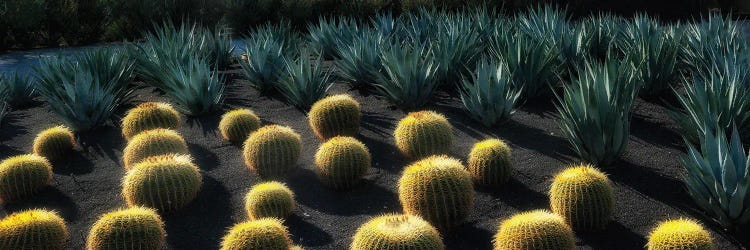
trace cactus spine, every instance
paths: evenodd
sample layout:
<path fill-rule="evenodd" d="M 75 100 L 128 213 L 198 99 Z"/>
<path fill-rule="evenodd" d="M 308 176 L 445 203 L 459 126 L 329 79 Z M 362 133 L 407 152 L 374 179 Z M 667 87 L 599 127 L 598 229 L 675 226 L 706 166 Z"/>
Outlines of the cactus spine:
<path fill-rule="evenodd" d="M 70 129 L 64 126 L 58 126 L 49 128 L 39 133 L 34 140 L 33 145 L 33 153 L 42 156 L 53 162 L 66 159 L 69 157 L 75 146 L 74 134 Z"/>
<path fill-rule="evenodd" d="M 0 249 L 43 249 L 58 250 L 65 249 L 66 242 L 69 237 L 68 230 L 65 222 L 56 212 L 36 209 L 11 214 L 0 221 Z"/>
<path fill-rule="evenodd" d="M 394 133 L 396 145 L 403 154 L 408 157 L 414 159 L 418 159 L 432 155 L 448 154 L 451 148 L 453 137 L 451 125 L 445 117 L 437 113 L 430 111 L 421 111 L 410 113 L 398 123 Z"/>
<path fill-rule="evenodd" d="M 494 239 L 494 250 L 570 250 L 575 249 L 575 243 L 574 234 L 570 226 L 566 224 L 563 218 L 558 215 L 545 210 L 533 210 L 535 211 L 524 212 L 513 216 L 500 224 L 499 229 Z"/>
<path fill-rule="evenodd" d="M 650 233 L 647 246 L 648 250 L 670 250 L 674 249 L 689 250 L 711 250 L 715 249 L 712 238 L 709 232 L 704 229 L 697 221 L 690 219 L 677 219 L 662 222 Z"/>
<path fill-rule="evenodd" d="M 359 103 L 350 96 L 345 94 L 340 94 L 327 97 L 316 102 L 311 108 L 308 118 L 309 123 L 315 134 L 320 138 L 324 140 L 337 136 L 354 136 L 358 134 L 361 118 L 361 111 Z"/>
<path fill-rule="evenodd" d="M 276 125 L 270 125 L 260 128 L 255 132 L 245 141 L 243 152 L 245 162 L 248 167 L 256 172 L 261 178 L 268 179 L 276 179 L 283 178 L 295 168 L 302 149 L 301 137 L 292 128 Z"/>
<path fill-rule="evenodd" d="M 18 201 L 28 198 L 50 184 L 53 178 L 53 174 L 51 165 L 47 159 L 41 156 L 28 154 L 29 155 L 21 155 L 8 158 L 0 162 L 0 204 Z"/>
<path fill-rule="evenodd" d="M 146 158 L 166 154 L 188 154 L 188 148 L 186 143 L 182 136 L 177 132 L 173 130 L 163 129 L 154 129 L 140 133 L 132 138 L 128 143 L 123 152 L 123 161 L 126 169 L 131 169 L 132 166 Z"/>
<path fill-rule="evenodd" d="M 406 214 L 417 215 L 423 218 L 442 231 L 459 224 L 468 216 L 473 206 L 474 191 L 470 174 L 458 160 L 444 156 L 432 156 L 416 162 L 405 169 L 399 181 L 398 188 L 400 202 Z"/>
<path fill-rule="evenodd" d="M 444 249 L 442 238 L 439 233 L 434 227 L 424 220 L 417 216 L 409 215 L 392 214 L 377 217 L 363 224 L 357 231 L 351 246 L 350 250 L 397 250 L 401 249 L 420 250 L 440 250 Z"/>
<path fill-rule="evenodd" d="M 242 223 L 236 225 L 224 236 L 221 246 L 221 250 L 239 250 L 252 249 L 275 250 L 287 250 L 294 247 L 286 228 L 279 219 L 264 218 L 264 219 L 255 220 Z"/>
<path fill-rule="evenodd" d="M 294 195 L 292 191 L 285 185 L 283 183 L 272 181 L 257 184 L 253 186 L 246 196 L 245 201 L 245 209 L 250 219 L 255 220 L 263 218 L 273 218 L 284 219 L 291 214 L 295 206 Z"/>
<path fill-rule="evenodd" d="M 483 186 L 498 186 L 504 184 L 510 179 L 511 169 L 511 150 L 502 140 L 496 139 L 488 139 L 475 144 L 469 155 L 467 166 L 472 175 L 475 184 Z"/>
<path fill-rule="evenodd" d="M 334 137 L 321 145 L 315 156 L 315 164 L 317 167 L 317 172 L 320 179 L 324 184 L 334 189 L 347 189 L 352 187 L 359 183 L 362 177 L 369 170 L 371 163 L 371 156 L 365 145 L 352 137 Z"/>
<path fill-rule="evenodd" d="M 144 131 L 160 128 L 167 129 L 176 130 L 180 128 L 181 123 L 179 114 L 170 104 L 158 102 L 146 102 L 128 111 L 127 115 L 123 118 L 121 126 L 123 135 L 126 140 L 130 140 L 134 136 Z"/>
<path fill-rule="evenodd" d="M 224 139 L 233 143 L 236 143 L 245 141 L 251 133 L 259 128 L 261 124 L 260 120 L 252 110 L 246 109 L 237 109 L 228 112 L 223 115 L 219 125 L 219 129 Z"/>
<path fill-rule="evenodd" d="M 609 222 L 614 208 L 614 194 L 609 180 L 604 173 L 589 165 L 571 166 L 555 176 L 550 192 L 550 205 L 553 212 L 561 216 L 576 230 L 582 230 L 587 231 L 604 229 Z"/>
<path fill-rule="evenodd" d="M 120 210 L 102 215 L 99 220 L 95 222 L 89 234 L 87 242 L 87 250 L 115 250 L 146 249 L 163 249 L 165 245 L 166 235 L 161 217 L 152 209 L 141 207 L 134 207 L 126 209 Z"/>
<path fill-rule="evenodd" d="M 129 171 L 123 180 L 122 192 L 125 198 L 126 202 L 129 206 L 142 206 L 154 208 L 160 211 L 169 211 L 178 209 L 185 206 L 196 197 L 201 187 L 202 179 L 199 169 L 193 164 L 191 158 L 187 155 L 162 155 L 148 158 L 137 164 Z"/>

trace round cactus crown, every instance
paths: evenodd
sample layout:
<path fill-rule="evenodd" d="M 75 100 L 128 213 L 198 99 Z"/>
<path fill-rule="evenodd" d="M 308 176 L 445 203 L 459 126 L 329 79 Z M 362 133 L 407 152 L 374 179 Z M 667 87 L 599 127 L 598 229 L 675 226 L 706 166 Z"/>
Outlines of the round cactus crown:
<path fill-rule="evenodd" d="M 376 230 L 395 238 L 405 238 L 418 237 L 426 233 L 439 235 L 439 232 L 431 225 L 428 222 L 417 216 L 401 214 L 388 214 L 376 218 L 367 224 L 371 226 Z"/>
<path fill-rule="evenodd" d="M 174 110 L 173 106 L 167 103 L 161 102 L 146 102 L 139 104 L 136 108 L 131 110 L 135 110 L 139 109 L 141 110 L 154 109 L 161 109 Z"/>
<path fill-rule="evenodd" d="M 157 214 L 156 210 L 151 208 L 140 206 L 134 206 L 132 207 L 118 210 L 103 214 L 100 219 L 102 221 L 119 220 L 123 218 L 139 218 L 143 220 L 158 221 L 163 227 L 163 223 L 160 216 Z"/>
<path fill-rule="evenodd" d="M 419 123 L 430 122 L 449 122 L 443 115 L 433 111 L 417 111 L 415 112 L 411 112 L 401 121 L 407 124 Z"/>
<path fill-rule="evenodd" d="M 310 110 L 315 110 L 321 106 L 328 105 L 331 103 L 345 103 L 348 105 L 354 105 L 359 108 L 360 106 L 358 102 L 348 94 L 338 94 L 336 95 L 332 95 L 322 99 L 313 104 L 313 105 Z"/>
<path fill-rule="evenodd" d="M 61 125 L 57 125 L 59 126 L 52 127 L 44 130 L 39 133 L 39 136 L 53 136 L 51 135 L 58 136 L 63 136 L 71 138 L 75 137 L 74 136 L 73 132 L 68 127 Z"/>
<path fill-rule="evenodd" d="M 264 218 L 236 224 L 223 238 L 221 250 L 259 249 L 287 249 L 292 248 L 293 244 L 289 236 L 287 229 L 283 224 L 281 220 L 274 218 Z"/>
<path fill-rule="evenodd" d="M 323 144 L 328 145 L 333 145 L 340 146 L 355 145 L 360 146 L 363 148 L 367 149 L 365 145 L 361 142 L 355 138 L 347 136 L 337 136 L 330 139 Z"/>
<path fill-rule="evenodd" d="M 0 249 L 64 249 L 66 241 L 69 237 L 68 230 L 64 220 L 54 211 L 50 211 L 39 209 L 34 209 L 13 213 L 0 220 Z"/>
<path fill-rule="evenodd" d="M 163 128 L 155 128 L 157 129 L 152 129 L 141 132 L 136 135 L 135 135 L 134 139 L 139 138 L 149 137 L 153 137 L 157 136 L 159 137 L 163 136 L 178 137 L 182 138 L 182 136 L 175 130 Z"/>
<path fill-rule="evenodd" d="M 153 209 L 139 206 L 134 206 L 130 208 L 118 210 L 103 214 L 93 225 L 89 234 L 87 242 L 87 250 L 121 249 L 121 247 L 139 249 L 161 249 L 165 245 L 166 233 L 164 229 L 164 224 L 160 216 Z"/>
<path fill-rule="evenodd" d="M 692 219 L 682 218 L 662 222 L 649 234 L 648 249 L 658 250 L 665 249 L 714 249 L 713 240 L 709 232 L 698 222 Z"/>
<path fill-rule="evenodd" d="M 479 142 L 474 145 L 475 150 L 476 149 L 489 149 L 502 148 L 506 148 L 508 147 L 505 142 L 499 139 L 488 139 Z"/>
<path fill-rule="evenodd" d="M 547 210 L 539 209 L 520 213 L 513 216 L 501 224 L 501 228 L 521 225 L 525 225 L 532 226 L 540 228 L 552 226 L 566 225 L 567 229 L 572 231 L 567 225 L 565 221 L 562 217 Z"/>
<path fill-rule="evenodd" d="M 161 164 L 168 163 L 176 165 L 193 165 L 193 160 L 191 156 L 186 154 L 171 153 L 173 154 L 167 154 L 147 157 L 137 164 L 135 165 L 137 166 L 141 164 Z"/>
<path fill-rule="evenodd" d="M 64 220 L 60 217 L 56 211 L 51 211 L 40 209 L 33 209 L 31 210 L 16 212 L 11 214 L 1 220 L 0 221 L 0 228 L 12 227 L 13 226 L 29 224 L 40 223 L 50 223 L 48 222 L 64 224 Z"/>
<path fill-rule="evenodd" d="M 229 117 L 245 116 L 248 115 L 257 116 L 252 110 L 244 108 L 239 108 L 241 109 L 236 109 L 229 111 L 222 115 L 222 118 Z"/>
<path fill-rule="evenodd" d="M 171 129 L 176 129 L 180 127 L 180 115 L 170 104 L 159 102 L 145 102 L 128 111 L 121 123 L 122 133 L 126 140 L 130 140 L 134 136 L 144 131 L 160 128 Z"/>
<path fill-rule="evenodd" d="M 254 185 L 249 192 L 254 193 L 276 192 L 280 191 L 287 192 L 293 195 L 293 193 L 286 185 L 281 182 L 275 181 L 267 181 L 269 182 L 264 182 Z"/>
<path fill-rule="evenodd" d="M 563 183 L 584 183 L 605 182 L 609 183 L 609 180 L 607 176 L 596 168 L 587 164 L 582 165 L 575 165 L 567 168 L 555 176 L 554 182 Z"/>
<path fill-rule="evenodd" d="M 253 135 L 257 135 L 258 136 L 263 135 L 267 135 L 282 134 L 291 135 L 298 139 L 301 139 L 301 136 L 297 133 L 291 127 L 279 125 L 271 124 L 273 125 L 267 125 L 260 128 L 253 133 Z"/>
<path fill-rule="evenodd" d="M 73 150 L 75 146 L 75 141 L 73 132 L 68 128 L 64 126 L 56 126 L 44 130 L 39 133 L 34 140 L 33 145 L 33 153 L 46 157 L 52 161 L 63 159 L 68 157 L 71 150 Z"/>
<path fill-rule="evenodd" d="M 25 154 L 23 155 L 19 155 L 10 157 L 4 160 L 0 164 L 0 166 L 6 166 L 7 167 L 12 166 L 29 163 L 44 165 L 48 167 L 51 171 L 51 165 L 47 158 L 38 155 L 32 154 Z M 1 170 L 4 167 L 0 167 Z"/>
<path fill-rule="evenodd" d="M 357 231 L 354 237 L 351 248 L 353 250 L 376 249 L 444 249 L 441 236 L 437 229 L 421 218 L 413 215 L 395 214 L 386 214 L 372 219 L 361 226 Z"/>
<path fill-rule="evenodd" d="M 404 170 L 404 174 L 410 174 L 422 172 L 433 172 L 454 171 L 465 172 L 466 176 L 470 174 L 464 169 L 462 163 L 457 159 L 450 157 L 446 155 L 436 155 L 434 156 L 430 156 L 428 157 L 413 163 Z"/>

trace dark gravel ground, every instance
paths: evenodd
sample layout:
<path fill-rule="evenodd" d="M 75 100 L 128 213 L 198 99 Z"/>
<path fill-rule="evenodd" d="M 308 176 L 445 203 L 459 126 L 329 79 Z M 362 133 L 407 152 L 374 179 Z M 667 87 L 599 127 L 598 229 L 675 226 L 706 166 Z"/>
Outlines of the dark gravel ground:
<path fill-rule="evenodd" d="M 364 184 L 348 192 L 336 192 L 323 187 L 316 178 L 312 159 L 320 143 L 307 124 L 305 114 L 275 98 L 263 97 L 236 79 L 230 89 L 226 107 L 249 107 L 259 115 L 265 124 L 280 124 L 290 126 L 302 135 L 304 147 L 298 170 L 287 181 L 296 194 L 298 207 L 286 223 L 296 243 L 308 249 L 346 249 L 357 227 L 373 216 L 400 211 L 396 185 L 400 172 L 409 162 L 398 153 L 392 141 L 392 132 L 397 122 L 406 113 L 390 108 L 386 101 L 351 90 L 343 85 L 335 85 L 329 93 L 348 92 L 361 102 L 364 116 L 359 137 L 369 148 L 373 156 L 373 167 L 367 175 Z M 680 180 L 685 173 L 677 160 L 684 148 L 663 106 L 638 100 L 633 118 L 629 148 L 616 166 L 604 169 L 614 183 L 616 199 L 614 219 L 605 232 L 576 235 L 579 249 L 643 249 L 648 233 L 657 221 L 684 216 L 701 218 L 710 227 L 719 249 L 743 249 L 750 246 L 748 233 L 725 233 L 703 216 L 689 196 Z M 456 129 L 452 155 L 464 160 L 473 143 L 488 137 L 497 136 L 509 142 L 513 149 L 515 169 L 512 182 L 497 190 L 480 190 L 476 193 L 474 210 L 465 224 L 444 235 L 448 249 L 491 249 L 491 242 L 499 221 L 521 211 L 548 207 L 547 194 L 553 175 L 577 160 L 556 125 L 554 108 L 551 103 L 527 102 L 513 117 L 511 121 L 492 129 L 486 129 L 469 119 L 457 99 L 441 92 L 427 108 L 446 114 Z M 180 131 L 186 138 L 193 156 L 202 170 L 204 182 L 199 197 L 185 209 L 163 216 L 166 221 L 169 249 L 217 249 L 227 227 L 247 219 L 243 209 L 243 198 L 249 188 L 260 180 L 243 164 L 240 146 L 223 142 L 216 130 L 221 112 L 187 121 Z M 126 174 L 120 160 L 125 143 L 116 125 L 79 135 L 80 148 L 72 160 L 55 166 L 55 180 L 53 185 L 28 201 L 0 206 L 0 217 L 19 210 L 41 207 L 60 211 L 68 223 L 71 235 L 70 249 L 83 249 L 89 228 L 101 214 L 126 205 L 120 194 L 120 180 Z M 60 119 L 48 110 L 47 104 L 41 102 L 32 107 L 13 111 L 3 121 L 0 133 L 0 159 L 29 151 L 35 134 L 45 128 L 59 123 Z M 141 90 L 132 105 L 145 100 L 166 100 L 151 91 Z"/>

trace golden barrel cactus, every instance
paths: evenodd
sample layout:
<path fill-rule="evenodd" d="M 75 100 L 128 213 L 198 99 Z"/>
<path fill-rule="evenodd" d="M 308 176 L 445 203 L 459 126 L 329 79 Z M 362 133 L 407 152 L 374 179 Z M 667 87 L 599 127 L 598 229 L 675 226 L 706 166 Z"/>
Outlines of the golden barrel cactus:
<path fill-rule="evenodd" d="M 703 226 L 696 221 L 691 219 L 676 219 L 662 222 L 649 234 L 647 246 L 648 250 L 672 250 L 676 249 L 685 250 L 711 250 L 715 249 L 713 239 L 708 231 L 703 228 Z"/>
<path fill-rule="evenodd" d="M 399 250 L 403 249 L 416 250 L 440 250 L 444 249 L 441 236 L 437 229 L 421 218 L 413 215 L 390 214 L 377 217 L 370 220 L 364 224 L 357 230 L 350 248 L 352 250 Z"/>
<path fill-rule="evenodd" d="M 261 121 L 253 111 L 249 109 L 235 109 L 224 114 L 221 119 L 219 125 L 219 130 L 224 139 L 233 143 L 244 142 L 252 132 L 258 129 L 261 125 Z"/>
<path fill-rule="evenodd" d="M 489 139 L 476 143 L 469 154 L 467 167 L 473 178 L 475 184 L 482 186 L 498 186 L 504 184 L 510 179 L 512 166 L 511 150 L 502 140 L 496 139 Z"/>
<path fill-rule="evenodd" d="M 202 178 L 199 170 L 193 163 L 191 159 L 188 155 L 179 155 L 171 154 L 146 158 L 129 170 L 122 183 L 122 192 L 128 206 L 142 206 L 154 208 L 160 211 L 169 211 L 178 209 L 183 207 L 192 201 L 198 195 L 202 182 Z"/>
<path fill-rule="evenodd" d="M 245 208 L 249 218 L 253 220 L 264 218 L 275 218 L 284 219 L 292 213 L 295 207 L 294 194 L 287 186 L 280 182 L 271 181 L 257 184 L 252 187 L 246 196 L 245 201 Z"/>
<path fill-rule="evenodd" d="M 536 210 L 525 212 L 515 215 L 501 223 L 493 241 L 494 246 L 494 250 L 571 250 L 575 249 L 575 241 L 574 234 L 570 226 L 566 224 L 563 218 L 558 215 L 545 210 Z"/>
<path fill-rule="evenodd" d="M 145 102 L 130 110 L 123 119 L 121 124 L 123 137 L 127 140 L 129 140 L 134 136 L 144 131 L 160 128 L 174 130 L 180 129 L 181 121 L 179 113 L 170 104 L 159 102 Z"/>
<path fill-rule="evenodd" d="M 221 244 L 221 250 L 242 250 L 251 249 L 274 250 L 287 250 L 294 247 L 286 227 L 282 223 L 280 219 L 265 218 L 263 219 L 255 220 L 237 224 L 225 235 Z"/>
<path fill-rule="evenodd" d="M 243 154 L 246 165 L 257 173 L 262 179 L 279 179 L 284 177 L 295 169 L 302 150 L 301 136 L 292 129 L 288 127 L 276 125 L 269 125 L 261 128 L 251 134 L 244 144 Z"/>
<path fill-rule="evenodd" d="M 0 204 L 13 202 L 29 198 L 43 188 L 49 185 L 52 181 L 53 177 L 52 166 L 46 158 L 36 155 L 29 154 L 25 155 L 21 155 L 8 158 L 0 162 Z"/>
<path fill-rule="evenodd" d="M 432 111 L 421 111 L 410 113 L 398 123 L 397 127 L 394 132 L 395 143 L 399 150 L 406 156 L 412 159 L 418 159 L 433 155 L 438 155 L 450 153 L 453 137 L 452 126 L 444 116 Z"/>
<path fill-rule="evenodd" d="M 590 231 L 601 230 L 605 228 L 611 219 L 612 213 L 614 209 L 614 196 L 613 189 L 609 180 L 606 175 L 590 165 L 579 165 L 570 167 L 556 175 L 550 190 L 550 206 L 553 212 L 564 218 L 569 225 L 575 230 Z"/>
<path fill-rule="evenodd" d="M 355 138 L 339 136 L 332 138 L 320 146 L 315 156 L 315 164 L 317 167 L 317 171 L 319 178 L 323 184 L 334 189 L 347 189 L 352 187 L 359 183 L 361 179 L 367 172 L 371 165 L 371 156 L 366 146 Z"/>
<path fill-rule="evenodd" d="M 311 107 L 308 119 L 310 125 L 316 135 L 320 138 L 324 140 L 337 136 L 356 136 L 358 132 L 362 115 L 361 114 L 360 104 L 350 96 L 345 94 L 340 94 L 327 97 L 318 101 Z"/>
<path fill-rule="evenodd" d="M 166 129 L 154 129 L 140 133 L 132 138 L 128 143 L 123 152 L 123 161 L 126 169 L 131 169 L 132 166 L 149 157 L 167 154 L 189 154 L 187 145 L 184 139 L 177 131 Z"/>
<path fill-rule="evenodd" d="M 64 126 L 58 126 L 49 128 L 39 133 L 34 140 L 33 145 L 33 153 L 44 157 L 53 162 L 69 158 L 75 147 L 75 141 L 73 132 L 68 128 Z"/>
<path fill-rule="evenodd" d="M 153 209 L 141 207 L 133 207 L 104 214 L 95 223 L 92 227 L 88 236 L 86 250 L 120 250 L 143 249 L 163 249 L 166 241 L 166 233 L 162 219 Z"/>
<path fill-rule="evenodd" d="M 0 249 L 6 249 L 10 250 L 19 249 L 41 249 L 60 250 L 64 249 L 69 236 L 68 230 L 64 220 L 55 211 L 49 211 L 37 209 L 13 213 L 0 220 Z"/>

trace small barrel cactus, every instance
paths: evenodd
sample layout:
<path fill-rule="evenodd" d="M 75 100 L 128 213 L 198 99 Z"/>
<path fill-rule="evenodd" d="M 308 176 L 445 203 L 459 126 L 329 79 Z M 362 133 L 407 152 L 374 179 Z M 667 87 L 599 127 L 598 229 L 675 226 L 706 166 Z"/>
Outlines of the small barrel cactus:
<path fill-rule="evenodd" d="M 511 150 L 502 140 L 496 139 L 488 139 L 475 144 L 470 153 L 468 159 L 468 169 L 471 173 L 475 184 L 483 186 L 498 186 L 504 184 L 510 179 L 511 169 Z"/>
<path fill-rule="evenodd" d="M 394 133 L 395 139 L 395 144 L 404 155 L 413 159 L 418 159 L 433 155 L 447 154 L 450 152 L 453 138 L 452 126 L 445 117 L 437 113 L 430 111 L 421 111 L 410 113 L 398 123 Z"/>
<path fill-rule="evenodd" d="M 649 250 L 671 250 L 675 249 L 688 250 L 710 250 L 715 249 L 712 238 L 709 232 L 703 228 L 703 226 L 697 222 L 691 219 L 677 219 L 662 222 L 650 233 L 647 246 Z"/>
<path fill-rule="evenodd" d="M 70 129 L 64 126 L 57 126 L 45 130 L 39 133 L 34 140 L 33 145 L 33 153 L 42 156 L 53 162 L 56 161 L 63 160 L 69 157 L 75 146 L 74 134 Z"/>
<path fill-rule="evenodd" d="M 361 118 L 361 111 L 359 103 L 350 96 L 345 94 L 340 94 L 327 97 L 316 102 L 311 108 L 308 117 L 309 124 L 317 136 L 324 140 L 337 136 L 354 136 L 358 134 Z"/>
<path fill-rule="evenodd" d="M 122 121 L 122 133 L 125 139 L 129 140 L 134 136 L 144 131 L 160 128 L 175 130 L 179 129 L 181 122 L 179 112 L 176 111 L 170 104 L 158 102 L 145 102 L 130 110 Z"/>
<path fill-rule="evenodd" d="M 221 250 L 239 250 L 252 249 L 275 250 L 287 250 L 294 247 L 286 227 L 283 225 L 281 220 L 272 218 L 265 218 L 263 219 L 255 220 L 237 224 L 227 233 L 223 239 L 221 246 Z"/>
<path fill-rule="evenodd" d="M 471 175 L 458 160 L 443 155 L 429 157 L 416 162 L 406 168 L 403 172 L 398 184 L 399 199 L 405 213 L 420 216 L 442 231 L 459 224 L 469 215 L 473 206 L 474 193 Z"/>
<path fill-rule="evenodd" d="M 555 176 L 550 192 L 550 205 L 553 212 L 563 217 L 575 230 L 590 231 L 600 230 L 604 229 L 609 222 L 611 218 L 614 207 L 614 198 L 613 189 L 606 175 L 590 165 L 571 166 Z"/>
<path fill-rule="evenodd" d="M 219 124 L 219 130 L 224 139 L 233 143 L 236 143 L 245 141 L 251 133 L 258 129 L 261 125 L 261 121 L 254 112 L 248 109 L 236 109 L 226 113 L 223 115 Z"/>
<path fill-rule="evenodd" d="M 347 189 L 352 187 L 359 183 L 363 175 L 365 175 L 371 165 L 371 156 L 366 146 L 354 138 L 341 136 L 334 137 L 321 145 L 315 156 L 315 163 L 318 175 L 322 183 L 334 189 Z"/>
<path fill-rule="evenodd" d="M 115 250 L 146 249 L 163 249 L 166 241 L 166 233 L 162 219 L 153 209 L 141 207 L 133 207 L 104 214 L 100 218 L 92 227 L 87 240 L 87 250 Z"/>
<path fill-rule="evenodd" d="M 254 220 L 264 218 L 275 218 L 284 219 L 291 214 L 295 206 L 294 194 L 287 186 L 279 182 L 272 181 L 257 184 L 253 186 L 246 196 L 245 201 L 245 209 L 250 219 Z"/>
<path fill-rule="evenodd" d="M 150 157 L 145 159 L 141 162 L 135 165 L 127 174 L 123 180 L 122 192 L 125 198 L 126 202 L 129 206 L 142 206 L 154 208 L 160 211 L 166 211 L 175 210 L 185 206 L 196 197 L 201 187 L 202 179 L 199 169 L 193 164 L 191 158 L 187 155 L 176 155 L 173 154 Z"/>
<path fill-rule="evenodd" d="M 133 137 L 128 143 L 123 152 L 123 161 L 126 169 L 130 169 L 132 166 L 146 158 L 153 156 L 168 154 L 188 154 L 188 148 L 184 139 L 177 131 L 166 129 L 154 129 L 152 130 L 145 131 Z"/>
<path fill-rule="evenodd" d="M 357 231 L 355 235 L 350 250 L 393 250 L 400 249 L 423 250 L 442 250 L 444 247 L 440 233 L 430 224 L 418 216 L 408 215 L 392 214 L 377 217 L 363 224 Z"/>
<path fill-rule="evenodd" d="M 563 218 L 558 215 L 545 210 L 535 210 L 533 211 L 525 212 L 515 215 L 501 223 L 494 239 L 494 250 L 570 250 L 575 249 L 575 243 L 574 234 L 570 226 L 566 224 Z"/>
<path fill-rule="evenodd" d="M 269 125 L 261 128 L 251 134 L 244 144 L 243 154 L 246 165 L 257 173 L 261 178 L 268 179 L 276 179 L 283 178 L 295 168 L 301 153 L 302 147 L 301 137 L 292 128 L 276 125 Z"/>
<path fill-rule="evenodd" d="M 68 229 L 64 221 L 56 212 L 36 209 L 11 214 L 0 220 L 0 249 L 59 249 L 57 250 L 65 249 L 65 244 L 69 237 Z"/>
<path fill-rule="evenodd" d="M 28 198 L 51 183 L 53 177 L 52 166 L 46 158 L 36 155 L 29 154 L 27 155 L 21 155 L 8 158 L 0 162 L 0 203 L 8 203 Z"/>

